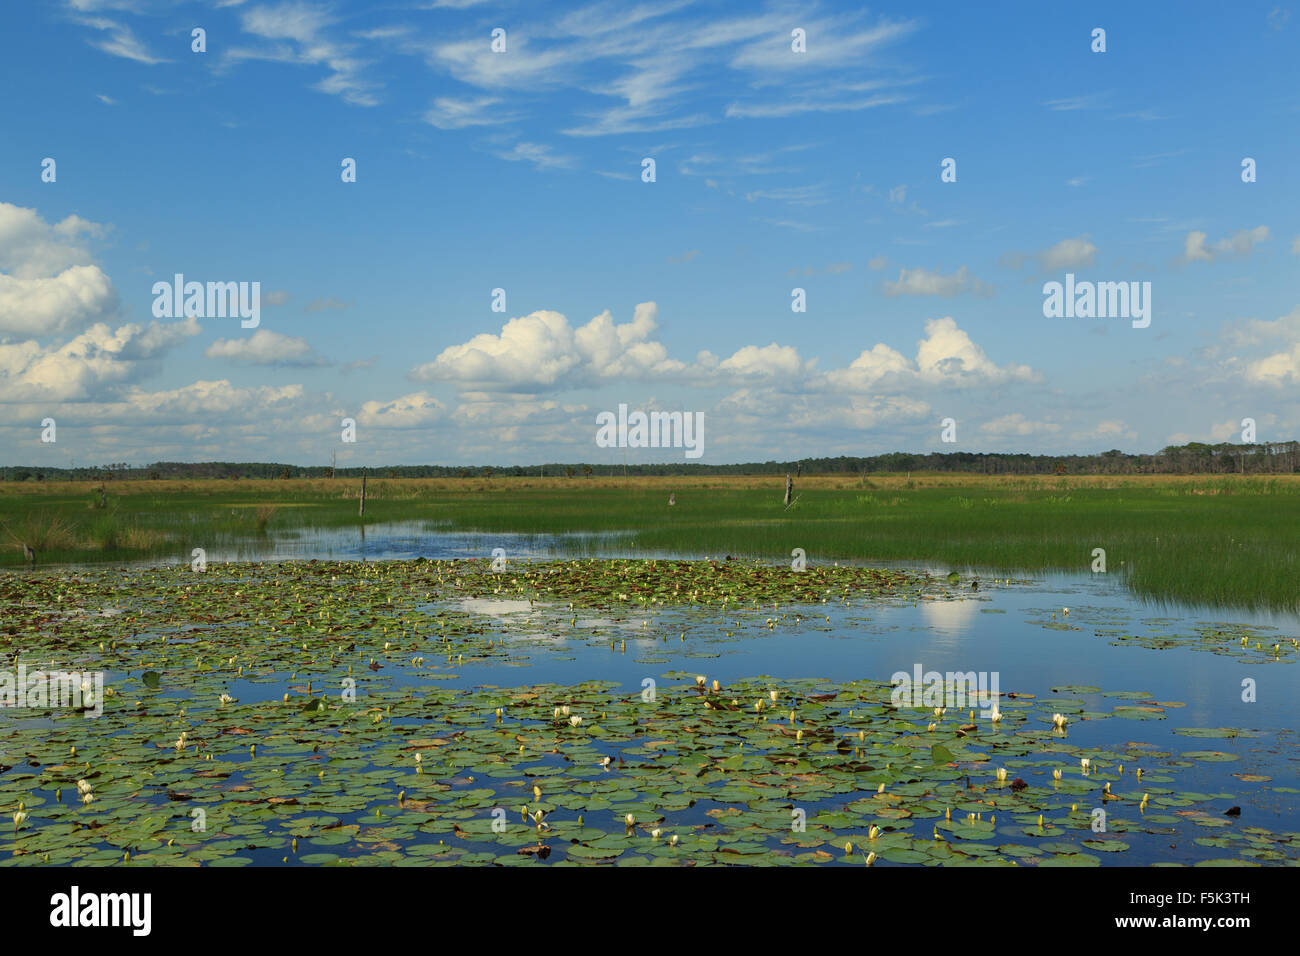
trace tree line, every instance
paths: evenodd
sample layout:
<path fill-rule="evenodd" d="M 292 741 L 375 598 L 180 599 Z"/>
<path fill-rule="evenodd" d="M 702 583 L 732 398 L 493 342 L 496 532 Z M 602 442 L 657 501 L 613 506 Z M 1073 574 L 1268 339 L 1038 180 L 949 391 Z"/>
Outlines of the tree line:
<path fill-rule="evenodd" d="M 542 476 L 580 478 L 596 475 L 662 476 L 683 475 L 825 475 L 920 472 L 1008 475 L 1293 474 L 1300 463 L 1300 441 L 1276 443 L 1222 444 L 1191 443 L 1166 447 L 1153 454 L 1130 454 L 1117 450 L 1085 455 L 1043 455 L 963 452 L 893 453 L 864 457 L 846 456 L 731 464 L 670 463 L 553 463 L 524 466 L 397 465 L 373 467 L 302 466 L 261 462 L 157 462 L 146 465 L 119 463 L 82 467 L 0 466 L 0 481 L 81 480 L 96 481 L 156 479 L 257 479 L 389 477 L 398 478 L 462 478 Z"/>

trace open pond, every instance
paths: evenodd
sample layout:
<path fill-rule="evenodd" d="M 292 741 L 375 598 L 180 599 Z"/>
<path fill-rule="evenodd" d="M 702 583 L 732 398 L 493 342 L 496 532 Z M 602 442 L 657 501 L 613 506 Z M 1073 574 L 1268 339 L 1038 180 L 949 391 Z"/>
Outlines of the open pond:
<path fill-rule="evenodd" d="M 105 672 L 103 717 L 56 709 L 0 713 L 0 864 L 58 863 L 351 865 L 457 863 L 662 865 L 732 863 L 1095 865 L 1291 863 L 1300 859 L 1300 755 L 1291 707 L 1300 686 L 1295 618 L 1243 612 L 1152 609 L 1108 576 L 1007 577 L 810 564 L 806 570 L 742 560 L 517 560 L 549 553 L 547 542 L 499 535 L 433 540 L 416 529 L 370 530 L 363 559 L 190 565 L 45 569 L 0 576 L 0 666 Z M 893 674 L 922 672 L 986 674 L 997 680 L 996 716 L 975 699 L 958 706 L 892 706 Z M 497 546 L 515 559 L 495 573 L 487 556 Z"/>

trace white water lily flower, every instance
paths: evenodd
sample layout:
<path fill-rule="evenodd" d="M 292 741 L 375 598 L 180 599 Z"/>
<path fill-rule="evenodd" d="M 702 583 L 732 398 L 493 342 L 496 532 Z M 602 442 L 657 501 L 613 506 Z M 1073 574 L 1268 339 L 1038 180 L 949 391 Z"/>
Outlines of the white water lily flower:
<path fill-rule="evenodd" d="M 651 835 L 654 839 L 658 839 L 661 834 L 661 830 L 658 828 L 656 828 L 651 831 Z"/>
<path fill-rule="evenodd" d="M 1087 773 L 1090 767 L 1090 759 L 1085 757 L 1081 759 L 1081 767 L 1084 773 Z"/>
<path fill-rule="evenodd" d="M 223 705 L 232 702 L 233 700 L 232 696 L 227 693 L 222 693 L 219 698 L 219 703 Z"/>
<path fill-rule="evenodd" d="M 674 846 L 678 845 L 679 839 L 678 835 L 675 834 L 670 837 L 670 844 Z"/>
<path fill-rule="evenodd" d="M 1053 725 L 1058 729 L 1064 729 L 1064 728 L 1068 722 L 1068 718 L 1058 712 L 1053 715 Z"/>
<path fill-rule="evenodd" d="M 1058 781 L 1062 779 L 1062 771 L 1059 769 L 1053 769 L 1053 778 Z"/>
<path fill-rule="evenodd" d="M 999 709 L 995 705 L 990 716 L 991 721 L 995 723 L 1000 722 L 1003 716 Z"/>
<path fill-rule="evenodd" d="M 84 779 L 77 780 L 77 788 L 80 794 L 86 794 L 90 792 L 92 788 L 88 781 Z"/>
<path fill-rule="evenodd" d="M 1007 778 L 1007 772 L 1005 768 L 999 767 L 996 772 L 997 779 L 1001 782 L 1005 782 Z"/>
<path fill-rule="evenodd" d="M 632 813 L 628 813 L 625 818 L 625 822 L 626 826 L 631 827 L 635 825 L 635 818 Z"/>
<path fill-rule="evenodd" d="M 869 852 L 866 858 L 866 865 L 869 866 L 873 865 L 877 857 L 874 851 Z"/>
<path fill-rule="evenodd" d="M 12 816 L 15 828 L 16 829 L 22 825 L 27 820 L 29 815 L 25 812 L 21 811 L 17 811 Z"/>
<path fill-rule="evenodd" d="M 695 680 L 697 686 L 701 686 L 705 684 L 706 680 L 705 676 L 697 675 Z"/>
<path fill-rule="evenodd" d="M 569 719 L 571 726 L 576 727 L 581 725 L 583 718 L 580 716 L 571 716 Z"/>

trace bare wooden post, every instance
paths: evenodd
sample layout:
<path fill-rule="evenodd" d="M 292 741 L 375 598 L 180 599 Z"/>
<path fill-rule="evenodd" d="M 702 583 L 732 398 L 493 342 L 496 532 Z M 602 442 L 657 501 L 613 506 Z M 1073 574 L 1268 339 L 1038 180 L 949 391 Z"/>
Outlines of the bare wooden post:
<path fill-rule="evenodd" d="M 788 473 L 786 476 L 786 484 L 784 500 L 784 505 L 788 508 L 791 503 L 793 488 L 793 479 Z"/>
<path fill-rule="evenodd" d="M 365 508 L 366 484 L 366 475 L 363 470 L 359 510 L 359 516 L 364 518 Z"/>

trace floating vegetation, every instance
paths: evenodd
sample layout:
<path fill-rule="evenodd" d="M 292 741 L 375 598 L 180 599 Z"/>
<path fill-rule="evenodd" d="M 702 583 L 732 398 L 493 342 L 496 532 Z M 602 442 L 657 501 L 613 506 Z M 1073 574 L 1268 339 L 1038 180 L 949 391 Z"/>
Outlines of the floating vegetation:
<path fill-rule="evenodd" d="M 1162 619 L 1150 619 L 1139 622 L 1145 630 L 1138 629 L 1130 623 L 1117 620 L 1110 610 L 1089 613 L 1094 609 L 1076 609 L 1073 617 L 1068 618 L 1056 611 L 1048 609 L 1034 611 L 1037 616 L 1034 622 L 1046 629 L 1079 631 L 1091 628 L 1099 636 L 1111 638 L 1110 643 L 1115 646 L 1137 646 L 1153 649 L 1185 648 L 1212 653 L 1251 663 L 1290 663 L 1300 659 L 1300 638 L 1280 634 L 1277 628 L 1267 625 L 1221 622 L 1195 625 L 1188 633 L 1178 633 L 1168 630 L 1178 622 Z"/>
<path fill-rule="evenodd" d="M 0 577 L 0 646 L 10 666 L 20 660 L 108 674 L 101 718 L 55 710 L 0 717 L 0 820 L 0 865 L 118 864 L 149 865 L 695 865 L 744 864 L 1093 866 L 1144 860 L 1294 864 L 1300 857 L 1300 834 L 1256 826 L 1248 796 L 1270 785 L 1247 752 L 1212 749 L 1165 750 L 1112 733 L 1105 743 L 1087 730 L 1173 716 L 1181 705 L 1135 689 L 1058 684 L 1048 694 L 1004 693 L 996 723 L 959 712 L 893 708 L 886 681 L 752 676 L 720 680 L 706 668 L 655 670 L 655 693 L 615 681 L 466 683 L 459 674 L 466 665 L 519 665 L 558 628 L 645 631 L 670 646 L 686 634 L 642 627 L 646 607 L 745 604 L 745 633 L 770 633 L 775 618 L 815 620 L 822 602 L 910 603 L 944 591 L 922 575 L 834 567 L 797 573 L 726 562 L 555 562 L 494 574 L 483 561 L 212 565 L 203 575 L 174 567 Z M 1225 780 L 1246 792 L 1205 792 L 1200 767 L 1221 763 L 1237 772 Z M 1185 737 L 1248 741 L 1255 733 L 1235 728 L 1181 728 Z M 486 599 L 531 603 L 502 614 L 463 611 L 462 601 Z M 1097 808 L 1106 810 L 1106 832 L 1092 830 Z"/>

